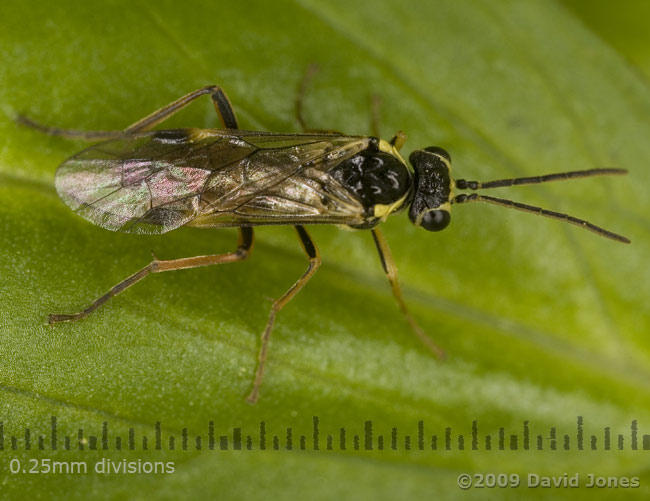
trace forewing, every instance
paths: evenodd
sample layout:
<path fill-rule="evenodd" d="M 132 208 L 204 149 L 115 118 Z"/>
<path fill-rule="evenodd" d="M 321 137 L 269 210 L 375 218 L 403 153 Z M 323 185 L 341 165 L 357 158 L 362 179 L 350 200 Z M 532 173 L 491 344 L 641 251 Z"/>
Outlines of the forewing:
<path fill-rule="evenodd" d="M 363 207 L 327 173 L 329 169 L 367 146 L 367 138 L 332 135 L 298 135 L 216 130 L 178 129 L 137 134 L 93 146 L 68 159 L 56 172 L 56 189 L 63 201 L 82 217 L 106 229 L 131 233 L 163 233 L 189 223 L 195 226 L 227 226 L 247 224 L 333 223 L 353 222 L 352 218 L 361 216 Z"/>
<path fill-rule="evenodd" d="M 61 165 L 56 174 L 56 189 L 63 201 L 82 217 L 106 229 L 131 233 L 164 233 L 187 223 L 199 214 L 199 200 L 207 181 L 214 171 L 213 159 L 216 155 L 224 162 L 238 162 L 256 149 L 242 145 L 233 146 L 229 138 L 219 136 L 204 138 L 197 135 L 194 130 L 179 130 L 140 134 L 106 142 L 89 148 L 70 158 Z"/>

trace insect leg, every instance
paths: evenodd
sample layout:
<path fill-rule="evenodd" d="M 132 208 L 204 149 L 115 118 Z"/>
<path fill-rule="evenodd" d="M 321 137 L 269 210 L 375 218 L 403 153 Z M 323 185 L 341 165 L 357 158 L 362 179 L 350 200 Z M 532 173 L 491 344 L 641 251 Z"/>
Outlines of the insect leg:
<path fill-rule="evenodd" d="M 233 109 L 224 91 L 217 84 L 201 88 L 182 97 L 145 117 L 121 131 L 86 131 L 45 126 L 23 115 L 16 117 L 17 123 L 33 128 L 47 134 L 65 137 L 71 139 L 94 141 L 120 138 L 129 134 L 148 131 L 188 105 L 202 95 L 210 94 L 217 112 L 224 127 L 231 129 L 238 129 L 238 123 Z"/>
<path fill-rule="evenodd" d="M 431 340 L 424 332 L 409 312 L 403 299 L 401 289 L 398 282 L 397 269 L 392 257 L 388 244 L 379 228 L 372 228 L 372 233 L 379 255 L 383 269 L 390 283 L 395 297 L 402 312 L 405 316 L 411 327 L 417 336 L 433 353 L 437 358 L 442 359 L 445 357 L 444 351 Z"/>
<path fill-rule="evenodd" d="M 407 137 L 405 133 L 399 129 L 393 137 L 389 142 L 391 145 L 395 147 L 395 149 L 399 151 L 406 141 Z"/>
<path fill-rule="evenodd" d="M 299 86 L 295 101 L 295 116 L 303 132 L 306 132 L 310 130 L 307 126 L 303 114 L 303 104 L 305 95 L 308 87 L 314 75 L 318 72 L 319 68 L 317 64 L 313 63 L 307 67 Z"/>
<path fill-rule="evenodd" d="M 270 336 L 274 323 L 276 314 L 303 288 L 319 267 L 321 263 L 320 254 L 316 246 L 303 226 L 296 225 L 295 227 L 304 250 L 309 260 L 309 266 L 302 276 L 278 299 L 272 305 L 267 324 L 262 336 L 262 342 L 259 354 L 257 370 L 253 384 L 253 388 L 247 398 L 248 403 L 253 403 L 257 402 L 259 395 L 259 390 L 262 382 Z"/>
<path fill-rule="evenodd" d="M 381 137 L 380 130 L 380 125 L 381 97 L 377 94 L 371 94 L 371 118 L 370 122 L 371 128 L 371 133 L 376 137 Z M 407 137 L 403 131 L 398 130 L 388 143 L 395 147 L 395 149 L 399 151 L 406 141 Z"/>
<path fill-rule="evenodd" d="M 151 273 L 157 273 L 176 270 L 240 261 L 246 259 L 250 253 L 253 245 L 253 229 L 249 227 L 241 227 L 239 231 L 239 239 L 236 251 L 228 253 L 193 257 L 170 260 L 158 260 L 155 256 L 153 261 L 137 272 L 116 285 L 81 312 L 74 314 L 50 314 L 47 321 L 51 325 L 61 322 L 72 322 L 84 318 L 109 300 Z"/>
<path fill-rule="evenodd" d="M 315 74 L 320 70 L 316 63 L 312 63 L 307 68 L 299 85 L 294 104 L 295 116 L 303 133 L 340 134 L 340 132 L 326 129 L 316 129 L 308 127 L 303 115 L 304 103 L 304 99 L 310 84 Z"/>
<path fill-rule="evenodd" d="M 68 129 L 46 126 L 39 123 L 23 115 L 19 115 L 15 118 L 18 124 L 32 128 L 49 135 L 65 137 L 64 138 L 91 141 L 97 141 L 111 139 L 115 139 L 124 136 L 123 131 L 87 131 L 72 129 Z"/>
<path fill-rule="evenodd" d="M 224 127 L 230 129 L 238 129 L 238 123 L 233 109 L 224 91 L 218 85 L 210 85 L 189 93 L 173 102 L 143 118 L 125 129 L 124 133 L 129 134 L 140 132 L 148 131 L 188 105 L 199 97 L 206 94 L 210 94 L 217 112 Z"/>
<path fill-rule="evenodd" d="M 371 113 L 371 121 L 370 119 L 371 132 L 374 137 L 380 137 L 380 121 L 381 101 L 381 97 L 377 94 L 373 93 L 370 97 Z"/>

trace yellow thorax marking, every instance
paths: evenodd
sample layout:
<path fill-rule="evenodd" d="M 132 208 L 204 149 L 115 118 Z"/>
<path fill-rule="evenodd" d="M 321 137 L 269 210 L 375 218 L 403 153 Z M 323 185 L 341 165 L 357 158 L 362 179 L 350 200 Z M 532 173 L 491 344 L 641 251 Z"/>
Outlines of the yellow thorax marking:
<path fill-rule="evenodd" d="M 380 138 L 379 143 L 379 150 L 394 156 L 400 160 L 404 165 L 407 165 L 397 149 L 392 145 L 388 142 Z"/>
<path fill-rule="evenodd" d="M 378 204 L 374 206 L 374 217 L 380 218 L 383 223 L 388 216 L 393 212 L 400 208 L 404 203 L 408 195 L 407 193 L 400 199 L 392 204 L 388 205 L 382 204 Z"/>
<path fill-rule="evenodd" d="M 400 208 L 404 203 L 409 193 L 397 201 L 390 205 L 378 204 L 374 206 L 374 217 L 380 218 L 382 222 L 393 212 Z M 388 142 L 380 138 L 379 145 L 379 150 L 389 154 L 397 158 L 400 162 L 408 167 L 408 166 L 400 154 L 397 148 L 392 145 Z"/>

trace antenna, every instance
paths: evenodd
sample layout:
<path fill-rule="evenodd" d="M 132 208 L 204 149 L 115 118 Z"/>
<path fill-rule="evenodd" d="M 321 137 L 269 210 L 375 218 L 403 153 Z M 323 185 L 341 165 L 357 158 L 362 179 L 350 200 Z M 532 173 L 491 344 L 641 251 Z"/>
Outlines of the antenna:
<path fill-rule="evenodd" d="M 631 243 L 627 238 L 599 227 L 587 221 L 563 213 L 552 211 L 538 207 L 500 198 L 472 193 L 474 194 L 460 194 L 452 199 L 450 203 L 466 203 L 480 201 L 535 214 L 567 222 L 581 227 L 604 237 L 624 243 Z M 468 189 L 473 190 L 533 184 L 573 179 L 603 175 L 622 175 L 627 174 L 627 170 L 614 168 L 601 168 L 588 170 L 557 173 L 539 176 L 503 179 L 488 182 L 457 180 L 454 185 L 460 189 Z"/>

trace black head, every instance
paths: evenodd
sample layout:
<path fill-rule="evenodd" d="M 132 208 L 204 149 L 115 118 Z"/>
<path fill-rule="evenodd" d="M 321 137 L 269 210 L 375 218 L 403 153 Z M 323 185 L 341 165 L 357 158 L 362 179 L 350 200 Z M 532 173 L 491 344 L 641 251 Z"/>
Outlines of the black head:
<path fill-rule="evenodd" d="M 450 222 L 450 216 L 452 189 L 452 181 L 450 173 L 451 161 L 450 155 L 443 149 L 435 146 L 415 151 L 410 155 L 409 160 L 414 169 L 414 183 L 413 198 L 409 213 L 409 218 L 416 226 L 420 226 L 430 231 L 439 231 L 445 229 Z"/>
<path fill-rule="evenodd" d="M 454 195 L 453 188 L 475 190 L 531 184 L 535 184 L 603 175 L 620 175 L 628 173 L 625 169 L 611 168 L 604 168 L 556 173 L 538 176 L 502 179 L 487 182 L 460 180 L 454 181 L 451 177 L 451 157 L 444 149 L 437 147 L 430 147 L 415 151 L 408 157 L 414 169 L 413 197 L 408 216 L 414 224 L 430 231 L 439 231 L 447 227 L 450 221 L 450 213 L 451 205 L 480 201 L 560 220 L 576 225 L 610 239 L 625 243 L 630 243 L 629 239 L 573 216 L 505 199 L 475 193 Z"/>

